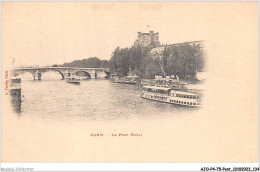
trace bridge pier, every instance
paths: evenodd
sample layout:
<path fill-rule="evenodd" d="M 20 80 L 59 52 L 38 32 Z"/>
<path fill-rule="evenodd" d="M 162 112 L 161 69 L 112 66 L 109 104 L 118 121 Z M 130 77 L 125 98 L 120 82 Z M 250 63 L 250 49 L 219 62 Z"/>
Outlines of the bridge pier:
<path fill-rule="evenodd" d="M 42 73 L 38 71 L 37 71 L 33 74 L 34 80 L 41 80 Z"/>
<path fill-rule="evenodd" d="M 96 79 L 97 78 L 97 74 L 94 69 L 90 74 L 91 75 L 91 79 Z"/>

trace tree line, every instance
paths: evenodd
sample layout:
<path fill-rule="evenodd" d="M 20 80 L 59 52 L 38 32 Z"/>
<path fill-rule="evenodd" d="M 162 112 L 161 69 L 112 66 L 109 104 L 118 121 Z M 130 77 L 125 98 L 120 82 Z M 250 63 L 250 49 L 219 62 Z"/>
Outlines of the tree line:
<path fill-rule="evenodd" d="M 69 63 L 65 63 L 60 66 L 67 67 L 92 68 L 109 68 L 111 73 L 116 73 L 121 76 L 125 76 L 130 73 L 135 74 L 143 78 L 149 79 L 154 78 L 155 75 L 167 76 L 172 75 L 177 76 L 181 79 L 186 79 L 186 77 L 193 78 L 195 77 L 197 72 L 203 70 L 205 62 L 204 57 L 203 51 L 200 45 L 191 45 L 187 43 L 182 44 L 169 46 L 166 45 L 162 54 L 150 54 L 151 48 L 137 47 L 133 46 L 129 48 L 123 48 L 117 47 L 112 54 L 110 60 L 101 60 L 96 57 L 91 57 L 86 59 L 80 60 L 75 60 Z"/>
<path fill-rule="evenodd" d="M 70 67 L 87 68 L 107 68 L 109 67 L 108 60 L 101 60 L 97 57 L 90 57 L 90 58 L 79 60 L 75 60 L 71 62 L 65 63 L 62 65 L 58 65 L 56 64 L 52 66 L 54 67 L 59 66 L 66 67 Z"/>
<path fill-rule="evenodd" d="M 166 46 L 162 54 L 150 54 L 151 49 L 147 48 L 136 47 L 126 48 L 116 48 L 113 53 L 111 58 L 109 61 L 109 65 L 110 71 L 118 73 L 121 76 L 126 76 L 129 72 L 145 78 L 149 79 L 154 78 L 155 75 L 160 75 L 165 76 L 172 75 L 177 76 L 181 79 L 186 79 L 186 77 L 193 78 L 195 77 L 197 72 L 204 70 L 204 56 L 202 48 L 198 45 L 191 45 L 187 43 L 174 46 Z"/>

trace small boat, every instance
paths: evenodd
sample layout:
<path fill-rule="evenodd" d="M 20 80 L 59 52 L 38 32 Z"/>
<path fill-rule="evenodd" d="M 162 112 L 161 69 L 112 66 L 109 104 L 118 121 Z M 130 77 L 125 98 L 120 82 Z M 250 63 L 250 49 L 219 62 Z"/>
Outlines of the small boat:
<path fill-rule="evenodd" d="M 162 102 L 180 105 L 192 107 L 196 107 L 201 105 L 200 97 L 198 94 L 185 91 L 178 89 L 169 88 L 165 87 L 151 86 L 143 86 L 142 88 L 142 92 L 141 97 L 144 98 L 157 101 Z"/>
<path fill-rule="evenodd" d="M 140 77 L 138 76 L 127 76 L 123 78 L 122 83 L 125 84 L 134 84 L 132 85 L 137 84 L 138 81 L 140 81 Z"/>
<path fill-rule="evenodd" d="M 67 78 L 66 82 L 68 83 L 79 84 L 80 84 L 80 79 L 75 77 L 71 77 Z"/>
<path fill-rule="evenodd" d="M 181 86 L 180 85 L 180 81 L 178 79 L 170 78 L 157 78 L 153 79 L 143 79 L 141 80 L 141 84 L 142 86 L 149 85 L 163 87 L 169 87 L 173 88 Z"/>
<path fill-rule="evenodd" d="M 120 77 L 119 76 L 115 76 L 117 77 L 114 77 L 113 82 L 116 83 L 122 83 L 122 81 Z"/>

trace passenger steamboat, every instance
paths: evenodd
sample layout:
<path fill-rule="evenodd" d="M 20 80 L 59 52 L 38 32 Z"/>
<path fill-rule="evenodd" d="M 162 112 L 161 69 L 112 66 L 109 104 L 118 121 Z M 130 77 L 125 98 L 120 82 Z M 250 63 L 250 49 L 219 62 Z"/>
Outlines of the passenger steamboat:
<path fill-rule="evenodd" d="M 201 106 L 200 97 L 198 94 L 190 92 L 184 91 L 185 90 L 171 88 L 154 86 L 143 86 L 142 88 L 142 92 L 141 97 L 144 98 L 157 101 L 162 102 L 180 105 L 192 107 L 196 107 Z"/>

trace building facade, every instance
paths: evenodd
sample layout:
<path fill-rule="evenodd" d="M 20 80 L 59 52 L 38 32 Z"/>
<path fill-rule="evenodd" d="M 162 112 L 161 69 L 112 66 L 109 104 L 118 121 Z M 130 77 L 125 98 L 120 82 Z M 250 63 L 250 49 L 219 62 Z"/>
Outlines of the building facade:
<path fill-rule="evenodd" d="M 154 31 L 149 31 L 151 32 L 147 33 L 138 32 L 138 36 L 137 39 L 134 44 L 135 47 L 148 48 L 149 50 L 149 52 L 153 59 L 157 59 L 160 60 L 162 59 L 164 50 L 169 47 L 174 47 L 184 45 L 199 45 L 201 49 L 202 47 L 203 49 L 203 41 L 195 41 L 187 42 L 172 44 L 161 45 L 159 41 L 159 33 L 154 33 Z"/>
<path fill-rule="evenodd" d="M 196 45 L 200 46 L 200 48 L 203 48 L 203 40 L 199 40 L 201 41 L 196 41 L 186 42 L 173 44 L 165 45 L 165 47 L 169 47 L 180 46 L 186 44 L 193 46 Z"/>
<path fill-rule="evenodd" d="M 164 53 L 165 48 L 172 47 L 180 46 L 186 44 L 193 46 L 194 45 L 198 45 L 202 50 L 203 46 L 203 42 L 202 40 L 200 41 L 196 41 L 188 42 L 180 43 L 172 44 L 161 46 L 155 47 L 151 49 L 150 54 L 153 58 L 153 59 L 157 59 L 161 60 L 163 56 L 163 51 Z"/>
<path fill-rule="evenodd" d="M 153 48 L 150 52 L 150 56 L 151 55 L 153 59 L 157 59 L 162 60 L 163 54 L 164 51 L 166 47 L 164 46 L 161 46 Z"/>
<path fill-rule="evenodd" d="M 138 37 L 134 44 L 134 46 L 139 46 L 143 48 L 146 47 L 156 47 L 160 46 L 159 37 L 159 33 L 154 33 L 154 31 L 150 31 L 150 33 L 144 33 L 138 32 Z"/>

